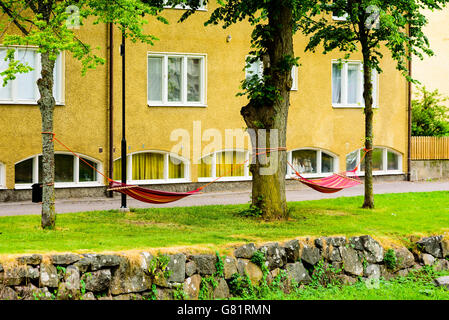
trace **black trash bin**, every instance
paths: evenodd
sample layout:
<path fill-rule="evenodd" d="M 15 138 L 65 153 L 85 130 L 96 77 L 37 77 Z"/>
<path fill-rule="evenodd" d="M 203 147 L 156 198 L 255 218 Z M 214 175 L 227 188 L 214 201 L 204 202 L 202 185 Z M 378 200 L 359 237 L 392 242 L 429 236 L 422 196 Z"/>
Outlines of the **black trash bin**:
<path fill-rule="evenodd" d="M 32 202 L 35 203 L 41 203 L 42 201 L 43 188 L 43 184 L 41 183 L 37 183 L 32 185 Z"/>

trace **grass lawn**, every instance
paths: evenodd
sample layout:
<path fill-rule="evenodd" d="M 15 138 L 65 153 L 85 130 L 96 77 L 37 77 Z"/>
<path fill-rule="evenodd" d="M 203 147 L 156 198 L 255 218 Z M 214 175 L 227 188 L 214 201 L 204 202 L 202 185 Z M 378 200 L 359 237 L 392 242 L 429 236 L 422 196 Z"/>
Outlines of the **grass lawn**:
<path fill-rule="evenodd" d="M 300 237 L 314 237 L 336 235 L 356 235 L 369 234 L 381 241 L 389 241 L 404 242 L 408 236 L 423 236 L 435 234 L 442 234 L 449 231 L 449 191 L 438 192 L 391 194 L 375 195 L 376 209 L 369 211 L 360 208 L 363 201 L 362 197 L 348 197 L 333 199 L 289 203 L 291 215 L 290 221 L 278 222 L 266 222 L 253 218 L 242 217 L 239 213 L 249 205 L 236 205 L 149 209 L 135 209 L 128 213 L 120 213 L 116 211 L 103 211 L 63 214 L 57 216 L 57 229 L 52 231 L 40 230 L 40 215 L 28 216 L 0 217 L 0 254 L 6 254 L 40 252 L 88 252 L 135 250 L 179 246 L 190 246 L 200 249 L 227 251 L 227 244 L 251 241 L 258 242 L 275 240 L 279 241 Z"/>

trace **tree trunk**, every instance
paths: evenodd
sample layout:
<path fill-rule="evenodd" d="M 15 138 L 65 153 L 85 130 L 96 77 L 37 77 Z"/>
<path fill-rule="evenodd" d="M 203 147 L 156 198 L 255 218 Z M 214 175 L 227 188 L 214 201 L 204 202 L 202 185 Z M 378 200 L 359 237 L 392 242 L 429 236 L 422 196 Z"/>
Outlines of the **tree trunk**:
<path fill-rule="evenodd" d="M 364 56 L 363 76 L 364 78 L 364 90 L 363 95 L 365 103 L 365 109 L 364 107 L 365 117 L 365 147 L 366 151 L 365 162 L 365 181 L 364 185 L 365 189 L 364 198 L 363 208 L 374 209 L 373 182 L 372 166 L 373 142 L 373 106 L 372 87 L 373 87 L 371 74 L 373 70 L 364 62 L 369 61 L 369 52 L 364 52 L 363 56 Z"/>
<path fill-rule="evenodd" d="M 268 25 L 273 31 L 267 45 L 267 59 L 264 59 L 264 76 L 269 76 L 264 84 L 277 88 L 280 96 L 275 102 L 262 105 L 258 104 L 251 100 L 248 105 L 241 109 L 241 113 L 249 129 L 252 129 L 255 134 L 251 138 L 254 152 L 264 153 L 264 148 L 272 148 L 276 150 L 256 157 L 250 167 L 252 175 L 252 205 L 260 209 L 264 219 L 269 220 L 284 219 L 288 218 L 285 190 L 286 160 L 286 150 L 280 151 L 276 149 L 286 147 L 286 132 L 290 93 L 292 82 L 290 70 L 278 70 L 287 57 L 293 57 L 292 9 L 284 6 L 283 1 L 273 1 L 272 7 L 269 11 L 268 16 L 269 20 Z"/>
<path fill-rule="evenodd" d="M 54 149 L 53 134 L 42 133 L 42 169 L 43 197 L 41 221 L 42 228 L 47 229 L 53 229 L 55 226 L 56 215 L 55 210 L 55 201 L 54 178 L 55 174 Z M 41 77 L 37 82 L 38 87 L 40 94 L 40 98 L 38 101 L 42 119 L 42 132 L 53 132 L 53 116 L 55 104 L 55 100 L 53 96 L 53 77 L 55 61 L 50 59 L 50 54 L 47 52 L 41 54 Z"/>

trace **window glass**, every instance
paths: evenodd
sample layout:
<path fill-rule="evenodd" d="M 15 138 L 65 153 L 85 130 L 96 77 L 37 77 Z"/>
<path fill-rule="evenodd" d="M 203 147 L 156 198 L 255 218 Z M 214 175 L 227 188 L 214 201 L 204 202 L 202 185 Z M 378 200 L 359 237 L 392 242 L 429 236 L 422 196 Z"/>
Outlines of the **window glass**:
<path fill-rule="evenodd" d="M 19 184 L 22 183 L 32 183 L 33 181 L 33 158 L 17 163 L 15 166 L 15 183 Z"/>
<path fill-rule="evenodd" d="M 338 104 L 342 103 L 341 98 L 341 89 L 342 91 L 341 84 L 341 77 L 342 69 L 337 63 L 333 63 L 332 66 L 332 102 Z"/>
<path fill-rule="evenodd" d="M 300 173 L 317 173 L 317 151 L 315 150 L 297 150 L 292 152 L 292 164 L 296 171 Z"/>
<path fill-rule="evenodd" d="M 169 57 L 168 60 L 168 101 L 173 102 L 177 102 L 181 101 L 182 89 L 182 58 L 178 57 Z"/>
<path fill-rule="evenodd" d="M 134 154 L 132 157 L 132 180 L 141 180 L 164 179 L 164 155 L 157 153 L 141 153 L 139 154 Z"/>
<path fill-rule="evenodd" d="M 359 95 L 358 91 L 359 77 L 360 70 L 359 69 L 359 65 L 355 64 L 349 64 L 348 67 L 348 76 L 347 95 L 348 103 L 351 104 L 357 104 L 359 101 Z"/>
<path fill-rule="evenodd" d="M 257 76 L 261 77 L 262 76 L 261 72 L 262 68 L 262 64 L 260 60 L 258 60 L 256 61 L 246 65 L 246 79 L 248 80 L 252 77 Z"/>
<path fill-rule="evenodd" d="M 70 155 L 59 154 L 55 154 L 55 182 L 73 182 L 74 180 L 74 157 Z"/>
<path fill-rule="evenodd" d="M 79 161 L 79 182 L 84 182 L 97 181 L 97 172 L 91 167 L 84 162 L 85 161 L 91 165 L 95 168 L 97 168 L 97 164 L 95 162 L 85 159 L 83 159 L 84 161 L 80 160 Z"/>
<path fill-rule="evenodd" d="M 117 181 L 121 181 L 122 176 L 121 173 L 121 168 L 122 170 L 121 163 L 121 159 L 120 159 L 113 161 L 113 179 Z"/>
<path fill-rule="evenodd" d="M 372 161 L 373 171 L 380 171 L 384 170 L 383 161 L 383 149 L 381 148 L 374 148 L 374 150 L 370 152 L 372 152 Z M 365 161 L 363 161 L 360 166 L 360 170 L 363 171 L 365 170 Z M 363 152 L 361 149 L 361 157 L 363 156 Z"/>
<path fill-rule="evenodd" d="M 20 100 L 36 100 L 36 70 L 25 73 L 20 73 L 16 75 L 16 98 Z M 36 67 L 35 58 L 37 53 L 35 50 L 27 49 L 17 49 L 17 58 L 22 64 L 27 65 L 35 69 Z"/>
<path fill-rule="evenodd" d="M 184 165 L 180 159 L 175 158 L 171 156 L 169 156 L 169 179 L 177 179 L 184 178 Z"/>
<path fill-rule="evenodd" d="M 387 153 L 387 163 L 388 161 L 387 169 L 390 170 L 399 170 L 399 155 L 393 152 L 389 151 Z"/>
<path fill-rule="evenodd" d="M 11 81 L 8 81 L 8 82 L 7 86 L 3 87 L 3 77 L 0 77 L 0 99 L 3 100 L 9 100 L 12 98 L 11 91 Z M 0 70 L 6 70 L 8 67 L 8 61 L 4 61 L 4 60 L 6 56 L 7 50 L 3 49 L 1 50 L 0 51 Z"/>
<path fill-rule="evenodd" d="M 328 173 L 333 172 L 334 168 L 333 167 L 334 161 L 333 157 L 323 152 L 322 153 L 322 154 L 321 173 Z"/>
<path fill-rule="evenodd" d="M 148 89 L 148 99 L 151 101 L 162 101 L 162 75 L 163 57 L 149 57 L 149 67 L 148 74 L 149 78 Z"/>
<path fill-rule="evenodd" d="M 243 152 L 230 151 L 221 152 L 217 153 L 216 158 L 216 177 L 225 176 L 244 176 L 244 165 L 241 164 L 245 161 L 245 155 Z"/>
<path fill-rule="evenodd" d="M 188 58 L 187 61 L 187 100 L 190 102 L 200 102 L 201 92 L 201 59 L 197 58 Z"/>
<path fill-rule="evenodd" d="M 199 177 L 212 177 L 212 161 L 214 154 L 206 156 L 202 158 L 201 158 L 199 166 Z"/>
<path fill-rule="evenodd" d="M 346 171 L 349 171 L 354 170 L 357 165 L 359 150 L 355 150 L 357 151 L 352 152 L 346 156 Z"/>

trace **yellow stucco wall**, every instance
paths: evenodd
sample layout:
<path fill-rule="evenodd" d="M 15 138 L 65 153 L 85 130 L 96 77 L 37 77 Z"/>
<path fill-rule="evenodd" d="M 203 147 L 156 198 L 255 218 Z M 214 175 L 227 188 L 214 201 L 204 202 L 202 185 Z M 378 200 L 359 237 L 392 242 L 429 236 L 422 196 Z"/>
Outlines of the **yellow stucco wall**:
<path fill-rule="evenodd" d="M 429 38 L 430 46 L 434 53 L 432 57 L 424 56 L 424 61 L 414 56 L 413 63 L 412 74 L 414 78 L 421 82 L 421 84 L 426 86 L 427 89 L 432 91 L 436 89 L 441 93 L 448 97 L 449 97 L 449 65 L 448 61 L 449 57 L 449 30 L 446 26 L 449 19 L 449 7 L 439 11 L 424 10 L 423 13 L 428 19 L 428 25 L 424 28 L 424 32 L 427 36 Z M 417 99 L 416 94 L 412 98 Z M 445 104 L 449 106 L 449 100 Z M 415 92 L 417 92 L 415 87 Z"/>
<path fill-rule="evenodd" d="M 170 133 L 177 128 L 186 129 L 193 137 L 193 121 L 200 121 L 202 129 L 217 128 L 224 134 L 224 130 L 245 128 L 239 109 L 246 103 L 246 98 L 235 96 L 245 75 L 243 70 L 250 43 L 250 27 L 244 22 L 225 30 L 218 26 L 202 27 L 210 12 L 199 12 L 182 24 L 176 23 L 181 10 L 167 10 L 165 15 L 172 23 L 168 26 L 158 22 L 152 22 L 146 26 L 146 31 L 160 38 L 153 46 L 128 42 L 126 54 L 127 64 L 127 142 L 131 153 L 146 150 L 170 151 L 177 142 L 170 142 Z M 287 134 L 287 149 L 310 147 L 328 150 L 339 157 L 340 171 L 345 170 L 345 155 L 363 145 L 364 129 L 364 115 L 362 109 L 336 109 L 331 106 L 331 60 L 341 58 L 344 54 L 303 53 L 306 41 L 302 35 L 295 35 L 295 54 L 301 57 L 298 75 L 298 91 L 292 91 Z M 56 107 L 55 116 L 55 131 L 60 139 L 75 151 L 103 162 L 103 168 L 107 173 L 108 105 L 108 69 L 106 65 L 89 72 L 84 78 L 80 74 L 80 64 L 66 54 L 65 75 L 65 105 Z M 207 55 L 207 107 L 149 107 L 147 103 L 147 52 L 201 53 Z M 379 108 L 375 114 L 374 145 L 390 147 L 403 155 L 402 171 L 406 172 L 407 136 L 407 84 L 386 54 L 382 64 L 384 71 L 379 80 Z M 14 188 L 14 163 L 41 152 L 40 115 L 37 106 L 20 106 L 0 105 L 0 162 L 6 164 L 7 178 L 7 188 Z M 114 133 L 115 159 L 120 157 L 121 123 L 121 60 L 119 49 L 121 34 L 115 28 L 114 75 Z M 84 27 L 79 31 L 81 37 L 87 42 L 102 47 L 102 56 L 107 57 L 107 26 Z M 191 181 L 197 181 L 197 167 L 191 165 Z M 228 35 L 233 36 L 230 42 L 225 41 Z M 103 153 L 99 153 L 99 147 L 103 147 Z M 353 56 L 352 61 L 361 57 Z M 64 150 L 56 145 L 56 150 Z"/>

